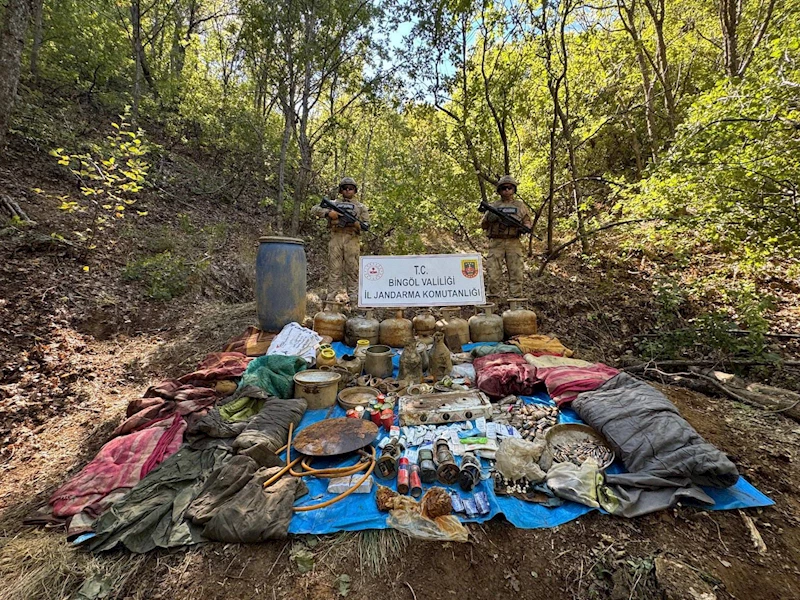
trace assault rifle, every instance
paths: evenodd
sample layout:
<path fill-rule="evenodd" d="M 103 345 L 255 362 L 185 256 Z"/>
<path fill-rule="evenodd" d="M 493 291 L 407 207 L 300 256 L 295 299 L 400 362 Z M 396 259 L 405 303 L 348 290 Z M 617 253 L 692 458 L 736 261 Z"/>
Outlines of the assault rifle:
<path fill-rule="evenodd" d="M 338 213 L 342 219 L 344 219 L 347 224 L 358 222 L 363 231 L 369 231 L 369 224 L 364 222 L 357 218 L 354 214 L 330 201 L 327 197 L 323 196 L 321 201 L 320 206 L 334 211 Z"/>
<path fill-rule="evenodd" d="M 512 216 L 499 210 L 484 200 L 482 200 L 479 206 L 478 210 L 480 213 L 489 212 L 498 217 L 502 223 L 509 227 L 513 227 L 518 229 L 525 234 L 532 234 L 532 229 L 528 227 Z"/>

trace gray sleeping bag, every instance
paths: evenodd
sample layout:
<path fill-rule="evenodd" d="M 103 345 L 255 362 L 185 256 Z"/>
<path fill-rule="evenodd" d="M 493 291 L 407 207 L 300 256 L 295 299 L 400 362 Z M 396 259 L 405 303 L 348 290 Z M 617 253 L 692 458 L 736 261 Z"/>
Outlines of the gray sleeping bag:
<path fill-rule="evenodd" d="M 705 441 L 679 413 L 678 409 L 660 392 L 648 384 L 625 373 L 620 373 L 595 391 L 581 393 L 571 406 L 585 422 L 603 435 L 627 469 L 628 473 L 606 475 L 606 482 L 621 504 L 620 509 L 613 512 L 627 516 L 635 516 L 669 507 L 684 498 L 692 498 L 712 505 L 714 501 L 696 486 L 726 488 L 735 484 L 739 476 L 736 466 L 718 449 Z"/>

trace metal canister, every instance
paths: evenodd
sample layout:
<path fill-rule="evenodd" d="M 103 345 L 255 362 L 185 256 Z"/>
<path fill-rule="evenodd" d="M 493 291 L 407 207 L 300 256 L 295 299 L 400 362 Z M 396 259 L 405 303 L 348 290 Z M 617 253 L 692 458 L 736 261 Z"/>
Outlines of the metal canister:
<path fill-rule="evenodd" d="M 435 452 L 437 469 L 436 474 L 440 482 L 446 485 L 450 485 L 456 482 L 459 476 L 459 468 L 455 463 L 452 452 L 446 439 L 440 438 L 435 445 Z"/>
<path fill-rule="evenodd" d="M 503 321 L 502 317 L 493 313 L 495 305 L 491 303 L 477 307 L 484 310 L 484 313 L 475 315 L 469 319 L 469 325 L 470 337 L 473 342 L 499 342 L 503 340 Z"/>
<path fill-rule="evenodd" d="M 328 336 L 334 341 L 340 341 L 344 340 L 346 317 L 341 313 L 342 303 L 330 301 L 326 300 L 324 310 L 319 312 L 314 316 L 313 329 L 322 336 Z"/>
<path fill-rule="evenodd" d="M 345 343 L 349 346 L 356 347 L 359 340 L 368 340 L 368 345 L 375 345 L 379 343 L 380 322 L 374 318 L 372 309 L 367 309 L 364 315 L 359 315 L 352 317 L 346 321 L 345 328 Z"/>
<path fill-rule="evenodd" d="M 415 498 L 419 498 L 422 494 L 420 471 L 419 465 L 415 464 L 411 464 L 409 467 L 409 472 L 410 492 L 411 496 Z"/>
<path fill-rule="evenodd" d="M 385 408 L 380 412 L 381 423 L 386 430 L 386 431 L 390 431 L 394 423 L 394 413 L 393 409 L 389 408 Z"/>
<path fill-rule="evenodd" d="M 420 472 L 421 480 L 426 483 L 432 483 L 436 480 L 437 474 L 436 468 L 433 461 L 433 451 L 429 448 L 419 449 L 418 461 Z"/>
<path fill-rule="evenodd" d="M 524 308 L 525 298 L 509 298 L 509 309 L 503 312 L 502 316 L 504 332 L 505 337 L 508 338 L 519 335 L 532 335 L 537 333 L 537 320 L 536 313 L 531 310 Z"/>
<path fill-rule="evenodd" d="M 385 479 L 392 479 L 398 474 L 398 462 L 400 459 L 400 455 L 404 447 L 403 440 L 399 439 L 391 439 L 391 441 L 383 447 L 381 455 L 376 464 L 376 473 L 378 477 Z"/>
<path fill-rule="evenodd" d="M 379 336 L 381 344 L 396 348 L 401 348 L 407 345 L 413 338 L 413 331 L 412 322 L 408 319 L 404 318 L 404 309 L 398 308 L 394 317 L 385 320 L 380 323 L 380 332 Z"/>
<path fill-rule="evenodd" d="M 401 457 L 398 461 L 397 484 L 397 491 L 401 494 L 407 494 L 409 491 L 410 472 L 409 474 L 409 459 L 406 457 Z"/>
<path fill-rule="evenodd" d="M 461 469 L 458 480 L 462 490 L 466 491 L 470 491 L 476 487 L 480 481 L 480 477 L 481 469 L 479 460 L 473 453 L 467 453 L 462 457 Z"/>

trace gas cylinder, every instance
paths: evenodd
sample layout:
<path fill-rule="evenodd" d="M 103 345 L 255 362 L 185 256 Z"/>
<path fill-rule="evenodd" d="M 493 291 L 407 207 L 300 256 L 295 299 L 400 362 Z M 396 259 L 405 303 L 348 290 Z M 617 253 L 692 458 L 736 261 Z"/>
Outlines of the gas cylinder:
<path fill-rule="evenodd" d="M 345 342 L 348 346 L 355 347 L 359 339 L 364 339 L 369 340 L 369 345 L 377 345 L 379 341 L 380 322 L 374 318 L 372 309 L 367 309 L 363 315 L 359 315 L 352 317 L 346 321 L 345 334 Z"/>
<path fill-rule="evenodd" d="M 317 313 L 314 317 L 313 330 L 323 336 L 329 336 L 334 341 L 342 341 L 344 338 L 346 318 L 341 312 L 342 302 L 325 301 L 324 304 L 324 310 Z"/>
<path fill-rule="evenodd" d="M 381 344 L 396 348 L 405 347 L 407 343 L 413 339 L 412 321 L 403 317 L 404 309 L 400 307 L 393 318 L 386 319 L 380 323 L 380 327 L 379 340 Z"/>
<path fill-rule="evenodd" d="M 441 309 L 442 317 L 436 324 L 436 330 L 444 333 L 445 339 L 457 338 L 461 346 L 470 343 L 470 334 L 469 325 L 467 321 L 460 317 L 460 307 L 447 307 Z M 454 352 L 461 352 L 461 347 L 450 349 Z"/>
<path fill-rule="evenodd" d="M 426 309 L 417 314 L 412 321 L 414 333 L 418 338 L 431 338 L 435 330 L 436 320 L 431 311 L 432 310 Z"/>
<path fill-rule="evenodd" d="M 519 335 L 532 335 L 537 333 L 537 318 L 535 312 L 524 308 L 525 298 L 509 298 L 509 309 L 503 312 L 502 318 L 505 337 L 508 338 Z"/>
<path fill-rule="evenodd" d="M 469 326 L 470 336 L 473 342 L 499 342 L 503 340 L 503 321 L 502 317 L 493 313 L 495 305 L 491 303 L 483 305 L 477 307 L 483 309 L 484 313 L 472 316 L 469 320 Z"/>

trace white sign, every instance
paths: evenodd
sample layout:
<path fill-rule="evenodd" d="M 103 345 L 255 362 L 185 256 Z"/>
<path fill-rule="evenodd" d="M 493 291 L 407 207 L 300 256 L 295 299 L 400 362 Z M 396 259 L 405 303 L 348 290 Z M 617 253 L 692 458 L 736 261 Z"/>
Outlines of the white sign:
<path fill-rule="evenodd" d="M 360 260 L 359 283 L 359 307 L 458 306 L 486 304 L 481 255 L 477 254 L 453 254 L 449 255 L 384 256 L 362 256 Z"/>

